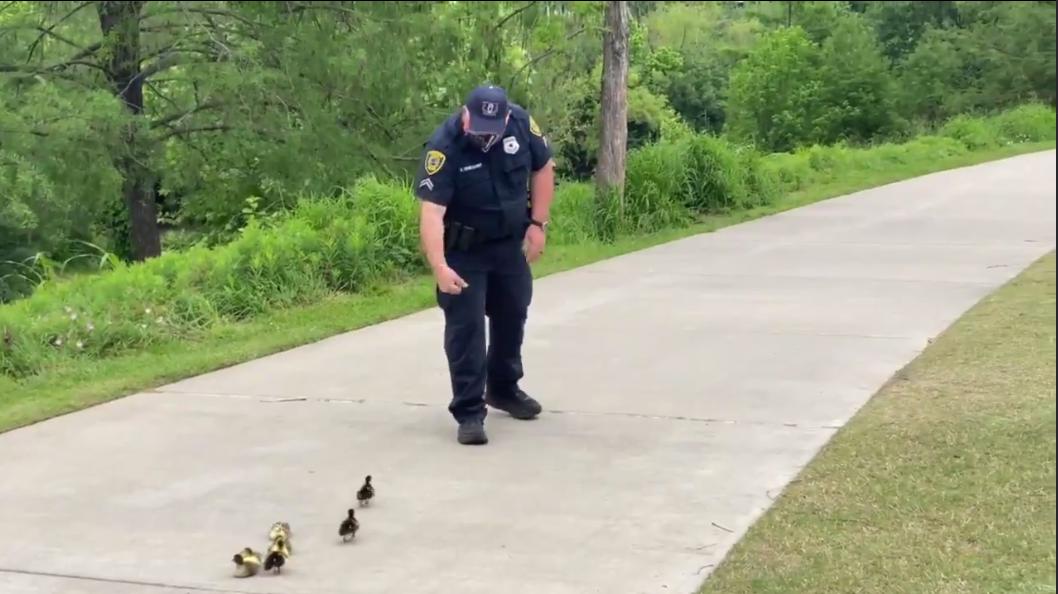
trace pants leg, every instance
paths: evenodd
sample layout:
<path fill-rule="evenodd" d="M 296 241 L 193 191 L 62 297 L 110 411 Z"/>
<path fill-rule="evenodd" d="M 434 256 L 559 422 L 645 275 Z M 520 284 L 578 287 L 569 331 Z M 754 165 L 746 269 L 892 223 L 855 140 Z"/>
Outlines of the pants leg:
<path fill-rule="evenodd" d="M 452 399 L 449 405 L 449 411 L 458 423 L 469 418 L 485 418 L 484 392 L 486 377 L 486 346 L 485 307 L 487 288 L 487 273 L 470 263 L 461 262 L 459 258 L 449 258 L 449 264 L 470 285 L 457 295 L 445 294 L 436 289 L 438 303 L 445 315 L 444 349 L 448 362 L 452 391 Z"/>
<path fill-rule="evenodd" d="M 521 241 L 500 244 L 494 253 L 494 264 L 489 273 L 485 307 L 489 322 L 489 345 L 487 355 L 487 380 L 489 389 L 501 395 L 513 393 L 524 374 L 521 353 L 528 310 L 532 297 L 532 276 L 530 268 L 521 250 Z"/>

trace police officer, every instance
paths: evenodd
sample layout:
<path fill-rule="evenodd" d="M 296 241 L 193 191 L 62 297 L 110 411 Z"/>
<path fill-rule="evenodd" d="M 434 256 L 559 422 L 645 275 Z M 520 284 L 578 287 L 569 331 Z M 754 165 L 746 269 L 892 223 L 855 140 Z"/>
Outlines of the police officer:
<path fill-rule="evenodd" d="M 532 296 L 531 265 L 544 251 L 550 206 L 554 195 L 553 159 L 549 145 L 535 121 L 523 108 L 509 102 L 504 89 L 489 85 L 474 88 L 461 108 L 439 125 L 425 145 L 425 154 L 414 183 L 421 206 L 421 244 L 436 279 L 436 300 L 445 317 L 444 349 L 448 362 L 452 393 L 448 410 L 458 424 L 457 439 L 462 444 L 484 444 L 488 442 L 484 427 L 486 404 L 520 419 L 532 419 L 540 413 L 541 405 L 517 386 L 523 375 L 521 352 L 527 312 Z M 486 347 L 486 317 L 490 342 Z"/>

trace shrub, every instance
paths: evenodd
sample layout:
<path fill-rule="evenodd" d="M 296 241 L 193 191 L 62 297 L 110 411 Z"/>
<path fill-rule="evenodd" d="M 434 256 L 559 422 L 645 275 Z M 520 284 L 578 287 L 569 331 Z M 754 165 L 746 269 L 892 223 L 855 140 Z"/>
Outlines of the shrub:
<path fill-rule="evenodd" d="M 627 169 L 624 208 L 618 228 L 623 232 L 650 232 L 663 228 L 685 224 L 692 218 L 687 198 L 692 192 L 689 165 L 685 157 L 686 140 L 681 142 L 663 142 L 630 152 Z"/>
<path fill-rule="evenodd" d="M 745 180 L 736 151 L 732 145 L 724 139 L 708 135 L 700 135 L 689 142 L 686 150 L 687 166 L 690 180 L 683 198 L 684 204 L 696 212 L 703 213 L 714 213 L 726 211 L 742 203 L 747 195 Z"/>
<path fill-rule="evenodd" d="M 980 117 L 965 115 L 956 116 L 943 125 L 939 132 L 940 136 L 957 140 L 971 150 L 996 147 L 1006 144 L 1055 140 L 1056 113 L 1054 109 L 1041 104 L 1028 104 L 1011 109 L 991 117 Z"/>
<path fill-rule="evenodd" d="M 999 115 L 992 120 L 1000 138 L 1009 143 L 1036 142 L 1047 140 L 1056 140 L 1056 114 L 1055 110 L 1047 106 L 1039 104 L 1029 104 L 1014 108 Z"/>
<path fill-rule="evenodd" d="M 799 153 L 775 153 L 764 156 L 761 160 L 761 166 L 776 182 L 780 192 L 787 192 L 799 190 L 811 184 L 815 175 L 806 154 Z"/>
<path fill-rule="evenodd" d="M 367 177 L 356 184 L 352 190 L 336 198 L 303 199 L 290 214 L 267 223 L 252 219 L 233 242 L 213 249 L 197 246 L 134 265 L 118 265 L 113 271 L 44 286 L 31 297 L 0 308 L 0 333 L 5 337 L 0 350 L 0 373 L 17 378 L 37 373 L 59 360 L 89 356 L 106 357 L 173 339 L 190 337 L 223 320 L 246 320 L 267 311 L 317 301 L 329 292 L 358 290 L 398 272 L 413 271 L 424 266 L 417 254 L 416 203 L 406 188 Z"/>
<path fill-rule="evenodd" d="M 596 227 L 596 202 L 593 185 L 577 181 L 576 183 L 562 183 L 557 188 L 550 214 L 555 223 L 548 231 L 548 243 L 570 244 L 594 240 L 598 238 Z"/>
<path fill-rule="evenodd" d="M 108 271 L 58 280 L 48 277 L 32 296 L 0 307 L 0 380 L 34 375 L 60 362 L 81 358 L 102 358 L 176 339 L 194 338 L 220 322 L 246 320 L 271 310 L 317 301 L 330 293 L 359 291 L 397 275 L 426 271 L 425 263 L 419 254 L 418 204 L 407 186 L 368 176 L 333 198 L 305 196 L 286 214 L 261 218 L 253 216 L 232 242 L 212 248 L 199 243 L 134 266 L 107 260 Z M 868 148 L 812 145 L 787 153 L 763 155 L 751 147 L 735 145 L 723 138 L 677 130 L 658 143 L 629 153 L 625 199 L 599 211 L 593 183 L 563 183 L 557 188 L 552 214 L 551 242 L 569 244 L 684 225 L 698 215 L 755 207 L 770 202 L 779 194 L 833 181 L 852 172 L 881 171 L 894 165 L 947 157 L 1004 143 L 1055 139 L 1055 111 L 1045 106 L 1029 105 L 989 118 L 960 116 L 947 123 L 936 136 L 922 136 L 902 144 L 888 143 Z"/>
<path fill-rule="evenodd" d="M 764 165 L 764 156 L 754 148 L 748 146 L 739 148 L 737 152 L 739 167 L 743 177 L 742 184 L 745 189 L 745 195 L 741 197 L 739 207 L 748 208 L 769 204 L 777 198 L 779 193 L 779 179 L 775 172 Z"/>
<path fill-rule="evenodd" d="M 958 140 L 972 150 L 994 147 L 1001 144 L 997 130 L 982 118 L 965 115 L 959 115 L 948 121 L 940 130 L 940 135 Z"/>

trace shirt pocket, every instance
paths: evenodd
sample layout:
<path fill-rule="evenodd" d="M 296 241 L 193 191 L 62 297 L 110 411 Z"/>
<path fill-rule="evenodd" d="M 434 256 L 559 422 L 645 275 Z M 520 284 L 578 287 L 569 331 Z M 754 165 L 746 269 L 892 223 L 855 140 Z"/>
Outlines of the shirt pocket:
<path fill-rule="evenodd" d="M 508 156 L 504 163 L 504 170 L 506 175 L 507 181 L 510 185 L 510 192 L 518 199 L 528 196 L 530 172 L 531 168 L 531 156 L 528 150 L 523 147 L 518 153 Z"/>
<path fill-rule="evenodd" d="M 455 183 L 456 199 L 460 204 L 471 207 L 485 206 L 493 202 L 493 192 L 492 181 L 487 164 L 483 163 L 472 169 L 457 170 Z"/>

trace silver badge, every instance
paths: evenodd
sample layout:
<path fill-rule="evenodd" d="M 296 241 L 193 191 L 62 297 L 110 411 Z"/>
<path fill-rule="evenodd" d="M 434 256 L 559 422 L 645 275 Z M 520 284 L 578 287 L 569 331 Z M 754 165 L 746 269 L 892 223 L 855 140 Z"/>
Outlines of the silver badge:
<path fill-rule="evenodd" d="M 519 151 L 520 146 L 516 138 L 512 136 L 504 138 L 503 142 L 504 146 L 504 151 L 508 154 L 515 154 Z"/>

